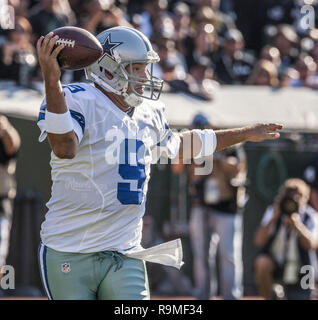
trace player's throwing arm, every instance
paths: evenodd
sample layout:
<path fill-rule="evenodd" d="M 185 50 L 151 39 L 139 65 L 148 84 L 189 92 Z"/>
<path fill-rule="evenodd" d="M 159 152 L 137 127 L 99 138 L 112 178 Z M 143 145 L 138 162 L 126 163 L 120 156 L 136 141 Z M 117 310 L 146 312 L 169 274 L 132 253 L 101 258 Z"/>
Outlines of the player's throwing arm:
<path fill-rule="evenodd" d="M 78 142 L 77 137 L 73 129 L 73 125 L 70 113 L 67 109 L 62 88 L 60 81 L 61 71 L 56 57 L 65 46 L 62 44 L 55 46 L 56 43 L 59 38 L 58 36 L 53 36 L 52 32 L 44 37 L 40 37 L 37 43 L 37 50 L 39 61 L 43 76 L 45 88 L 47 106 L 46 113 L 46 119 L 48 138 L 52 149 L 56 156 L 60 158 L 74 158 L 76 151 Z"/>

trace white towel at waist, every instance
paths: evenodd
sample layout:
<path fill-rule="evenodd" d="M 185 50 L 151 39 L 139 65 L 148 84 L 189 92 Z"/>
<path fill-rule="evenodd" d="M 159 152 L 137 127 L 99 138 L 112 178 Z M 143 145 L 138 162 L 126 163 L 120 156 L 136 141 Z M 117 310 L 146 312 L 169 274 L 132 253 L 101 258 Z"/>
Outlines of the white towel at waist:
<path fill-rule="evenodd" d="M 176 239 L 171 241 L 167 242 L 145 249 L 141 247 L 135 248 L 130 251 L 123 253 L 125 255 L 132 258 L 144 260 L 150 262 L 157 263 L 169 266 L 173 266 L 179 270 L 184 263 L 182 260 L 183 258 L 183 253 L 182 248 L 181 239 Z"/>

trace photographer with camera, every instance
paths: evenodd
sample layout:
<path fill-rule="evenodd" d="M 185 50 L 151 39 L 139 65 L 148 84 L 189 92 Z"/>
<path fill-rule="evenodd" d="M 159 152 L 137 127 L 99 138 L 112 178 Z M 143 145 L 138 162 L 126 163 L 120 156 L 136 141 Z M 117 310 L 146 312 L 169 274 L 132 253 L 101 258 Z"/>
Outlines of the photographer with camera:
<path fill-rule="evenodd" d="M 309 186 L 301 179 L 288 179 L 281 187 L 272 205 L 267 208 L 260 225 L 255 235 L 255 245 L 261 249 L 255 260 L 255 274 L 256 280 L 260 294 L 266 299 L 272 299 L 272 289 L 274 281 L 283 285 L 286 298 L 291 300 L 296 299 L 309 300 L 311 294 L 311 290 L 302 288 L 300 283 L 302 275 L 300 272 L 301 267 L 305 265 L 312 265 L 314 250 L 318 245 L 318 231 L 317 214 L 315 210 L 308 205 L 310 190 Z"/>

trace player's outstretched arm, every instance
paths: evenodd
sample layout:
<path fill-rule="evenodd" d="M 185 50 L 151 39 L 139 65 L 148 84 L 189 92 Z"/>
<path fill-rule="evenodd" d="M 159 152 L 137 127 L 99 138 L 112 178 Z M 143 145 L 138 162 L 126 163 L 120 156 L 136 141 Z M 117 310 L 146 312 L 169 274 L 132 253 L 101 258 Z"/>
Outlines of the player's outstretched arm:
<path fill-rule="evenodd" d="M 45 87 L 47 107 L 47 111 L 54 115 L 57 120 L 60 115 L 66 114 L 68 111 L 66 105 L 62 88 L 60 81 L 61 73 L 57 60 L 58 53 L 64 48 L 64 45 L 59 45 L 53 50 L 54 45 L 58 39 L 58 36 L 54 36 L 52 32 L 45 37 L 41 36 L 37 42 L 37 50 L 39 61 L 43 76 Z M 78 143 L 78 140 L 74 130 L 69 130 L 71 131 L 60 134 L 49 132 L 47 132 L 50 145 L 55 155 L 60 158 L 69 159 L 75 157 Z"/>
<path fill-rule="evenodd" d="M 178 157 L 181 160 L 191 159 L 197 157 L 199 154 L 206 156 L 212 155 L 213 151 L 216 152 L 236 144 L 249 141 L 252 142 L 260 142 L 266 140 L 273 140 L 279 138 L 280 134 L 276 131 L 284 127 L 280 124 L 273 124 L 275 123 L 265 124 L 260 123 L 236 129 L 220 130 L 215 130 L 216 142 L 217 142 L 216 147 L 212 145 L 214 142 L 210 133 L 205 138 L 204 133 L 201 137 L 196 130 L 182 132 L 180 135 L 181 141 Z M 202 154 L 202 138 L 205 139 L 205 150 Z M 211 149 L 208 145 L 211 144 Z M 206 152 L 209 154 L 204 154 Z"/>
<path fill-rule="evenodd" d="M 220 130 L 215 131 L 217 139 L 217 145 L 215 151 L 219 151 L 223 149 L 239 143 L 246 142 L 260 142 L 266 140 L 273 140 L 279 138 L 280 136 L 279 132 L 276 130 L 280 130 L 284 127 L 280 124 L 272 123 L 267 124 L 265 123 L 258 123 L 256 124 L 236 129 Z"/>

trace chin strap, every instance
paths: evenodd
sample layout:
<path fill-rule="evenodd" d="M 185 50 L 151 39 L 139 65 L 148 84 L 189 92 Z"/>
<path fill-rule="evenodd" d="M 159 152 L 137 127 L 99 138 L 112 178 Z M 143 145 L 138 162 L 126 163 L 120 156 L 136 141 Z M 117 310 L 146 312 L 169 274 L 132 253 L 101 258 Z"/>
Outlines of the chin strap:
<path fill-rule="evenodd" d="M 129 105 L 135 107 L 139 106 L 143 101 L 143 98 L 137 96 L 133 93 L 131 93 L 129 94 L 125 93 L 121 95 L 124 97 L 124 101 Z"/>
<path fill-rule="evenodd" d="M 132 117 L 134 112 L 135 107 L 130 107 L 128 111 L 125 113 L 130 117 Z"/>

